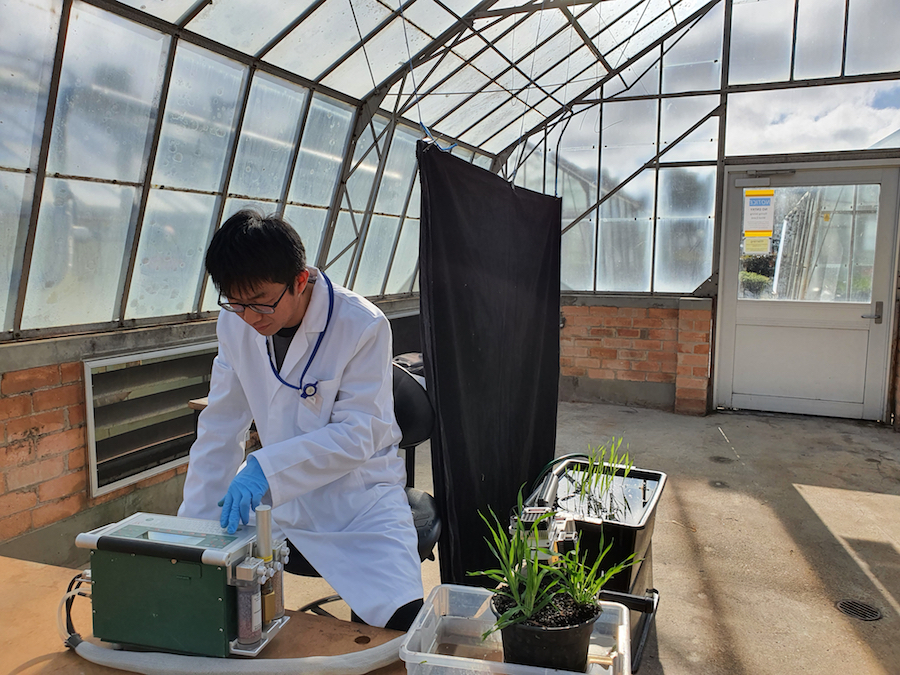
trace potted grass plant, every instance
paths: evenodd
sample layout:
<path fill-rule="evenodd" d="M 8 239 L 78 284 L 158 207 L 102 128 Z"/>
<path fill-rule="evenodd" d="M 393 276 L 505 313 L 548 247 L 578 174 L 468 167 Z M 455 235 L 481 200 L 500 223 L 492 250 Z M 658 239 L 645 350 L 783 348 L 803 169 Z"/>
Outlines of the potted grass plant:
<path fill-rule="evenodd" d="M 554 512 L 548 511 L 528 521 L 522 516 L 525 512 L 520 491 L 517 511 L 508 528 L 504 528 L 491 510 L 490 519 L 480 514 L 491 532 L 487 543 L 498 564 L 496 568 L 473 573 L 488 577 L 497 584 L 491 604 L 497 622 L 482 637 L 500 629 L 505 662 L 577 672 L 586 671 L 589 642 L 593 627 L 602 610 L 597 596 L 609 579 L 634 563 L 634 556 L 605 567 L 604 561 L 612 546 L 607 546 L 589 565 L 580 551 L 577 538 L 568 538 L 570 550 L 563 552 L 553 549 L 561 540 L 554 535 Z"/>

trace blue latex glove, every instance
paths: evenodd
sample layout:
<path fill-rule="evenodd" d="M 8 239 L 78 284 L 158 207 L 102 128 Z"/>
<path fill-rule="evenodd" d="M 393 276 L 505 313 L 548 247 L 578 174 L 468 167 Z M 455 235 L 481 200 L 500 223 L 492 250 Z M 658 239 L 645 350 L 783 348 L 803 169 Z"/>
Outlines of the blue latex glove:
<path fill-rule="evenodd" d="M 219 524 L 230 534 L 234 534 L 240 522 L 249 523 L 250 508 L 256 509 L 265 493 L 270 489 L 265 476 L 256 458 L 251 455 L 248 459 L 244 468 L 233 479 L 224 498 L 218 502 L 218 506 L 223 506 Z"/>

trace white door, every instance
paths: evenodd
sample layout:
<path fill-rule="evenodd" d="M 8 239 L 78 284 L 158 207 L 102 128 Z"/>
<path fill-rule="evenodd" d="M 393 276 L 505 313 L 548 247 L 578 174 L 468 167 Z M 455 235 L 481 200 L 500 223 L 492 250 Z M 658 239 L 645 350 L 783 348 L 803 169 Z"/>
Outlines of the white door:
<path fill-rule="evenodd" d="M 719 295 L 720 308 L 714 397 L 719 407 L 876 420 L 886 419 L 890 341 L 894 316 L 898 182 L 898 168 L 823 170 L 777 168 L 768 174 L 739 168 L 728 170 Z"/>

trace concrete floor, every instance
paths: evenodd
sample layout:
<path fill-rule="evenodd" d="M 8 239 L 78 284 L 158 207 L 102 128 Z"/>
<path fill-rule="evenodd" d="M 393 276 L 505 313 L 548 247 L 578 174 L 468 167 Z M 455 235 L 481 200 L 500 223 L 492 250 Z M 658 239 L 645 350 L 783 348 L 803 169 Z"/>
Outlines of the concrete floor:
<path fill-rule="evenodd" d="M 759 414 L 719 414 L 697 418 L 644 409 L 594 404 L 560 403 L 556 454 L 575 453 L 618 436 L 624 437 L 637 467 L 664 471 L 669 478 L 659 506 L 653 540 L 654 585 L 661 593 L 660 605 L 640 669 L 641 675 L 759 675 L 793 673 L 824 675 L 900 675 L 900 435 L 885 427 L 842 420 Z M 288 579 L 286 605 L 293 609 L 330 591 L 322 580 Z M 843 615 L 834 604 L 843 599 L 859 600 L 880 610 L 884 618 L 869 622 Z M 427 446 L 417 452 L 417 487 L 431 489 Z M 426 593 L 440 581 L 437 562 L 423 564 Z M 337 616 L 347 618 L 347 606 L 337 602 Z"/>

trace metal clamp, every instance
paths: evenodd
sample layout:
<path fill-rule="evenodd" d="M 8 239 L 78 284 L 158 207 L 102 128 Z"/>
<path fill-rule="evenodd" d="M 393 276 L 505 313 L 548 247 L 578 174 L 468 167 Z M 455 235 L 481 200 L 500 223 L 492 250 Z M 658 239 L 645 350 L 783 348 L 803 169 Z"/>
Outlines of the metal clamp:
<path fill-rule="evenodd" d="M 868 319 L 873 319 L 876 324 L 881 324 L 883 319 L 883 302 L 878 300 L 875 304 L 875 313 L 871 314 L 861 315 L 861 318 Z"/>

